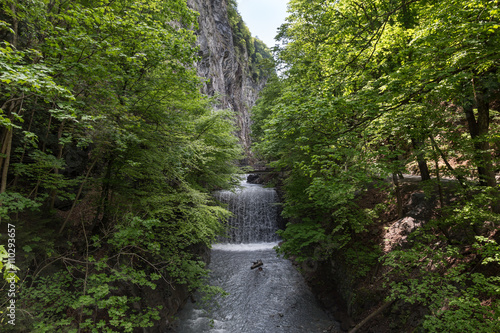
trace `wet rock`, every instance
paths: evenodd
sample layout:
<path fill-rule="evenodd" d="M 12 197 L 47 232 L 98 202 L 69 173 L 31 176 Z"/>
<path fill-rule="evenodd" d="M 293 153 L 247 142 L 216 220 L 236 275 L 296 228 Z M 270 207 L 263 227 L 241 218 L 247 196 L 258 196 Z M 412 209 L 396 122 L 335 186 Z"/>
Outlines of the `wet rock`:
<path fill-rule="evenodd" d="M 253 184 L 261 184 L 262 182 L 259 175 L 255 174 L 249 174 L 247 177 L 247 182 Z"/>

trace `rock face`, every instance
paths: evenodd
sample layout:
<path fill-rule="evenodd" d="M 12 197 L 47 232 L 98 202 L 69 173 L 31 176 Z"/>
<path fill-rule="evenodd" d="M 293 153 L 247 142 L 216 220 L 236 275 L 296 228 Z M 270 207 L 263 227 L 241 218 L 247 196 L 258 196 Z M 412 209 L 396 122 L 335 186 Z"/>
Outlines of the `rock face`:
<path fill-rule="evenodd" d="M 265 80 L 255 81 L 250 75 L 248 54 L 237 54 L 233 40 L 233 31 L 228 18 L 228 5 L 227 0 L 188 0 L 188 6 L 200 13 L 198 20 L 199 28 L 196 33 L 198 37 L 199 53 L 201 60 L 197 65 L 198 75 L 206 79 L 203 89 L 204 93 L 210 96 L 218 96 L 219 103 L 216 107 L 223 109 L 231 109 L 235 111 L 237 122 L 237 135 L 248 157 L 250 152 L 250 110 L 254 105 L 260 91 L 265 84 Z"/>

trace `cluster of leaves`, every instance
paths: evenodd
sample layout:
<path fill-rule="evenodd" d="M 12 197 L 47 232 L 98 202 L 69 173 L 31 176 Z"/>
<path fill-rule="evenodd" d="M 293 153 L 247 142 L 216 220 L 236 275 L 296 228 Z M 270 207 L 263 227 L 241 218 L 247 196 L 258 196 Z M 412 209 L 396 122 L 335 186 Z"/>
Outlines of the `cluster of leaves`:
<path fill-rule="evenodd" d="M 213 101 L 200 93 L 200 81 L 193 66 L 197 59 L 194 30 L 197 14 L 188 8 L 185 0 L 61 1 L 21 1 L 1 0 L 0 5 L 0 123 L 0 218 L 19 225 L 29 218 L 29 210 L 41 209 L 45 216 L 59 210 L 63 220 L 52 215 L 47 227 L 53 237 L 87 238 L 87 248 L 80 243 L 61 247 L 55 238 L 47 242 L 46 257 L 59 259 L 36 276 L 23 276 L 30 286 L 23 284 L 24 313 L 37 313 L 36 319 L 28 329 L 35 331 L 101 331 L 104 326 L 110 331 L 132 331 L 134 327 L 149 327 L 158 316 L 158 310 L 135 311 L 132 305 L 138 300 L 118 290 L 120 285 L 128 283 L 153 288 L 163 279 L 173 284 L 184 284 L 192 288 L 199 287 L 206 268 L 194 253 L 196 246 L 209 246 L 220 229 L 219 221 L 227 217 L 227 211 L 217 206 L 209 194 L 214 189 L 226 188 L 235 183 L 236 161 L 241 158 L 241 150 L 234 135 L 233 114 L 226 110 L 212 110 Z M 35 256 L 34 269 L 47 259 Z M 82 201 L 86 210 L 84 214 L 76 214 Z M 24 251 L 43 248 L 26 245 Z"/>
<path fill-rule="evenodd" d="M 123 284 L 132 280 L 136 285 L 143 286 L 153 283 L 147 281 L 156 278 L 141 276 L 138 271 L 127 271 L 128 277 L 124 278 L 124 272 L 115 271 L 113 274 L 100 272 L 99 268 L 96 273 L 88 275 L 85 279 L 76 279 L 72 274 L 85 268 L 76 267 L 69 271 L 53 273 L 50 277 L 39 278 L 40 287 L 28 289 L 30 293 L 25 296 L 25 302 L 32 302 L 31 309 L 35 314 L 32 330 L 36 332 L 78 332 L 79 329 L 84 331 L 133 332 L 135 327 L 151 327 L 154 321 L 160 318 L 158 314 L 162 307 L 152 309 L 146 308 L 139 310 L 133 308 L 134 302 L 139 304 L 140 298 L 123 295 L 116 295 L 117 287 L 112 285 L 118 283 Z M 78 317 L 79 321 L 75 321 L 74 317 Z"/>
<path fill-rule="evenodd" d="M 286 240 L 282 250 L 291 254 L 315 257 L 316 248 L 325 253 L 348 246 L 373 220 L 373 214 L 356 206 L 356 200 L 368 186 L 391 177 L 400 218 L 403 204 L 397 175 L 419 169 L 423 179 L 452 177 L 464 188 L 464 203 L 474 196 L 481 201 L 480 206 L 496 213 L 500 212 L 498 186 L 495 177 L 499 155 L 491 148 L 498 147 L 498 110 L 494 109 L 499 99 L 499 60 L 496 53 L 500 45 L 500 9 L 498 3 L 484 0 L 408 1 L 378 0 L 367 3 L 355 0 L 292 0 L 289 4 L 290 16 L 280 30 L 279 37 L 283 45 L 277 52 L 280 75 L 270 81 L 253 111 L 254 150 L 286 175 L 284 213 L 292 221 L 282 235 Z M 461 218 L 459 211 L 449 211 L 450 221 Z M 470 179 L 480 183 L 479 189 L 470 188 Z M 482 224 L 489 220 L 484 216 L 476 215 Z M 373 262 L 367 255 L 361 262 Z M 444 205 L 443 193 L 439 200 Z"/>

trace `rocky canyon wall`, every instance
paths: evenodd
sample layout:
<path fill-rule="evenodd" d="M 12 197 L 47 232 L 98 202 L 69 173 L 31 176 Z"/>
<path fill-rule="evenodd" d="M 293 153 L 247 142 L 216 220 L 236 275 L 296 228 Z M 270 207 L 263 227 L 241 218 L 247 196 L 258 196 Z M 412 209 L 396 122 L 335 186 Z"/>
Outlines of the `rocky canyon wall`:
<path fill-rule="evenodd" d="M 218 96 L 218 103 L 217 108 L 224 109 L 232 109 L 236 115 L 237 135 L 247 155 L 250 156 L 250 110 L 254 105 L 260 91 L 265 86 L 266 78 L 254 79 L 251 74 L 249 55 L 247 51 L 238 52 L 234 43 L 234 33 L 229 20 L 228 13 L 229 5 L 227 0 L 188 0 L 188 6 L 200 13 L 198 20 L 199 28 L 196 33 L 198 37 L 199 53 L 201 59 L 197 65 L 198 75 L 206 79 L 202 91 L 209 96 Z"/>

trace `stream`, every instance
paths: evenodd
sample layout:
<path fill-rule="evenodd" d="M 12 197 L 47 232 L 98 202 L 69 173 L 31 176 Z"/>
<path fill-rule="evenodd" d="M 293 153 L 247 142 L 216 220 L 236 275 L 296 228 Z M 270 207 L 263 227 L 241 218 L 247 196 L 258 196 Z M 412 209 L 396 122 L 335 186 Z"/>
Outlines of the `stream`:
<path fill-rule="evenodd" d="M 205 303 L 201 301 L 202 295 L 195 294 L 195 302 L 188 301 L 184 309 L 180 311 L 175 332 L 181 333 L 217 332 L 238 333 L 242 332 L 253 333 L 304 333 L 327 332 L 329 327 L 336 324 L 320 307 L 301 275 L 293 266 L 289 260 L 278 258 L 273 247 L 277 246 L 279 239 L 275 232 L 278 228 L 277 221 L 276 192 L 272 189 L 248 183 L 244 180 L 240 189 L 235 192 L 221 191 L 216 195 L 220 200 L 226 203 L 234 215 L 229 221 L 227 237 L 221 239 L 212 248 L 209 283 L 223 288 L 229 295 Z M 259 268 L 251 269 L 252 263 L 262 260 L 263 265 Z"/>

